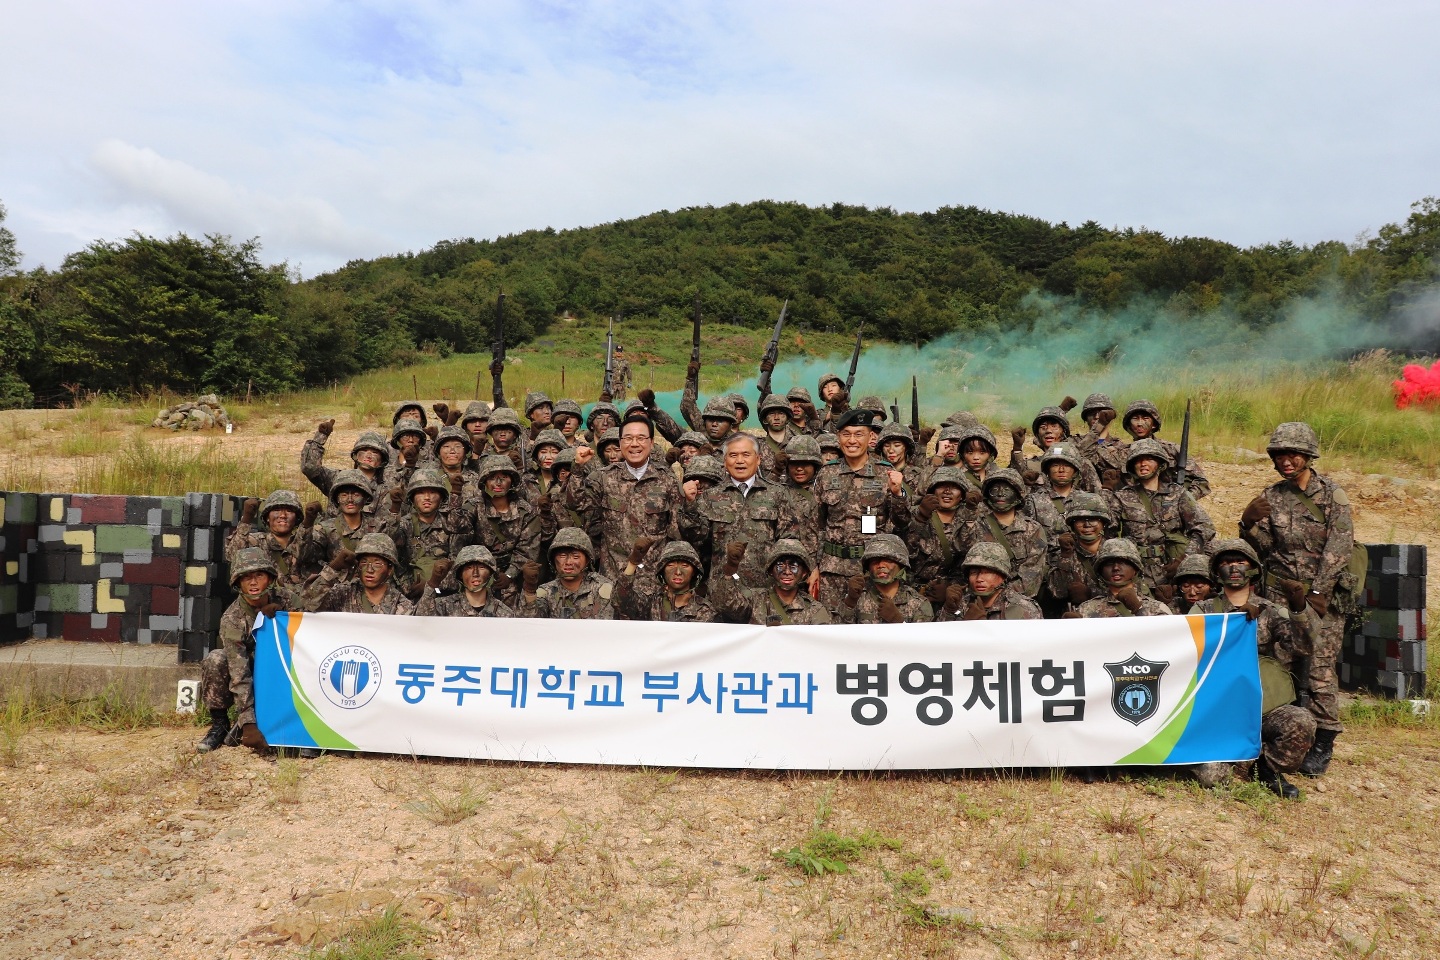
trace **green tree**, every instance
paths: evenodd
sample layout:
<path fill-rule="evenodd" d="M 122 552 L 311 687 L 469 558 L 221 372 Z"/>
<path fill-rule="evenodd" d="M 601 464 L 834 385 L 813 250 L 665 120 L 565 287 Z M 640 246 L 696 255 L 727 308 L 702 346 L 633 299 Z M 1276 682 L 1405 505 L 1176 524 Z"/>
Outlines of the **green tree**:
<path fill-rule="evenodd" d="M 0 277 L 16 273 L 22 258 L 13 233 L 3 225 L 8 213 L 3 203 L 0 201 Z"/>

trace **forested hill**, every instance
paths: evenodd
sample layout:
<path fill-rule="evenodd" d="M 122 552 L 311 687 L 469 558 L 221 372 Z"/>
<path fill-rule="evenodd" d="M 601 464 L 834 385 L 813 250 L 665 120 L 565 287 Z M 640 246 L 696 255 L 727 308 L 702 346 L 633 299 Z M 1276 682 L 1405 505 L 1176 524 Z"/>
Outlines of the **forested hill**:
<path fill-rule="evenodd" d="M 1306 247 L 1284 242 L 1245 249 L 1207 238 L 1169 238 L 1147 229 L 1055 224 L 1032 217 L 958 206 L 912 215 L 838 204 L 823 208 L 771 201 L 679 210 L 589 228 L 534 230 L 493 240 L 446 240 L 423 252 L 352 262 L 340 270 L 298 283 L 259 259 L 259 243 L 185 237 L 99 242 L 67 259 L 59 270 L 0 280 L 0 376 L 7 376 L 13 403 L 30 390 L 41 399 L 55 397 L 63 384 L 107 391 L 196 388 L 278 390 L 339 379 L 368 368 L 415 359 L 420 351 L 485 350 L 497 291 L 507 293 L 508 342 L 523 343 L 564 313 L 585 317 L 623 312 L 629 322 L 682 323 L 697 292 L 706 317 L 755 326 L 771 325 L 785 297 L 795 329 L 850 330 L 863 320 L 869 337 L 920 344 L 950 332 L 1029 324 L 1040 292 L 1102 310 L 1131 305 L 1139 298 L 1184 315 L 1224 308 L 1251 327 L 1270 323 L 1292 299 L 1319 294 L 1340 298 L 1361 317 L 1382 320 L 1440 277 L 1440 201 L 1427 197 L 1407 218 L 1361 243 L 1328 242 Z"/>

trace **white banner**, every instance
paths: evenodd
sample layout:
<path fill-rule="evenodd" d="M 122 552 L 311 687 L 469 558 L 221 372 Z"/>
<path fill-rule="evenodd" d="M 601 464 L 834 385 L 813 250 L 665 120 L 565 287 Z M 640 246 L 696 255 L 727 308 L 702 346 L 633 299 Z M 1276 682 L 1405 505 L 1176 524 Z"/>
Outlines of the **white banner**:
<path fill-rule="evenodd" d="M 836 770 L 1192 763 L 1249 759 L 1258 755 L 1261 705 L 1254 624 L 1237 615 L 813 627 L 283 613 L 256 625 L 256 688 L 260 728 L 272 745 L 502 760 L 697 767 Z"/>

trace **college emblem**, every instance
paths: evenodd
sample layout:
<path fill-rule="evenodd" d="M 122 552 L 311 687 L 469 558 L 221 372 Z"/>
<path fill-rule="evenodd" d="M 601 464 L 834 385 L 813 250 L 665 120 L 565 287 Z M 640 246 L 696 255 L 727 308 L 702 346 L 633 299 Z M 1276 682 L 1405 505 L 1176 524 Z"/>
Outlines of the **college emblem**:
<path fill-rule="evenodd" d="M 1126 661 L 1104 664 L 1112 679 L 1112 707 L 1118 716 L 1134 725 L 1138 725 L 1153 716 L 1158 708 L 1160 679 L 1169 663 L 1148 661 L 1137 653 Z"/>
<path fill-rule="evenodd" d="M 381 683 L 381 666 L 378 657 L 365 647 L 347 645 L 334 651 L 321 662 L 319 670 L 320 685 L 327 699 L 335 705 L 345 709 L 354 709 L 365 706 L 378 693 Z"/>

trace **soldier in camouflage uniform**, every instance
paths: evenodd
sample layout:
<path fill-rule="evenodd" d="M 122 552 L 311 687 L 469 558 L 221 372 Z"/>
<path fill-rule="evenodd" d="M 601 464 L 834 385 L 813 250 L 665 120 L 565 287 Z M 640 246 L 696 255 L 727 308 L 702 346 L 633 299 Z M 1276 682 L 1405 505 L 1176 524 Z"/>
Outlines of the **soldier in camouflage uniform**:
<path fill-rule="evenodd" d="M 737 430 L 737 416 L 733 403 L 724 397 L 716 397 L 709 400 L 699 418 L 700 424 L 699 429 L 711 445 L 716 447 Z"/>
<path fill-rule="evenodd" d="M 664 544 L 654 570 L 649 569 L 642 563 L 628 562 L 617 583 L 616 591 L 618 611 L 624 619 L 663 622 L 716 622 L 716 613 L 708 600 L 696 592 L 702 573 L 700 557 L 694 547 L 682 540 Z M 642 537 L 632 549 L 631 558 L 644 555 L 650 546 Z"/>
<path fill-rule="evenodd" d="M 1255 621 L 1262 685 L 1266 700 L 1261 727 L 1262 753 L 1255 767 L 1255 778 L 1282 798 L 1297 799 L 1300 791 L 1285 780 L 1283 774 L 1298 770 L 1315 740 L 1317 719 L 1305 708 L 1294 704 L 1297 686 L 1305 691 L 1309 679 L 1308 660 L 1313 650 L 1308 623 L 1294 621 L 1286 607 L 1259 596 L 1255 588 L 1262 572 L 1259 557 L 1250 545 L 1242 539 L 1217 540 L 1210 564 L 1211 577 L 1222 586 L 1223 594 L 1200 603 L 1198 613 L 1244 612 L 1248 620 Z M 1303 589 L 1292 591 L 1296 612 L 1303 614 L 1306 606 Z"/>
<path fill-rule="evenodd" d="M 1010 466 L 1031 482 L 1030 478 L 1034 473 L 1044 474 L 1043 458 L 1056 444 L 1067 443 L 1078 456 L 1078 451 L 1070 441 L 1071 431 L 1067 413 L 1074 405 L 1074 399 L 1067 397 L 1060 406 L 1043 407 L 1032 421 L 1031 430 L 1041 451 L 1041 458 L 1026 457 L 1024 450 L 1025 431 L 1023 427 L 1012 428 L 1012 449 Z M 1098 493 L 1100 489 L 1099 478 L 1092 464 L 1081 455 L 1080 463 L 1074 483 L 1078 489 L 1092 493 Z"/>
<path fill-rule="evenodd" d="M 268 610 L 271 615 L 284 606 L 285 596 L 275 594 L 277 571 L 262 548 L 248 547 L 237 551 L 231 563 L 231 585 L 239 594 L 222 616 L 218 632 L 220 646 L 210 652 L 201 663 L 201 698 L 210 713 L 211 727 L 196 748 L 197 752 L 210 752 L 225 744 L 233 730 L 227 713 L 232 705 L 237 711 L 234 726 L 237 741 L 256 750 L 265 750 L 266 744 L 256 725 L 253 673 L 254 646 L 251 631 L 258 614 Z"/>
<path fill-rule="evenodd" d="M 936 618 L 937 622 L 992 620 L 1038 620 L 1044 618 L 1040 607 L 1013 587 L 1015 573 L 1014 562 L 1003 546 L 997 543 L 976 543 L 967 553 L 961 566 L 964 583 L 948 586 L 943 606 Z"/>
<path fill-rule="evenodd" d="M 997 452 L 996 440 L 992 432 L 982 424 L 976 422 L 968 427 L 962 427 L 958 441 L 960 464 L 966 472 L 968 482 L 972 488 L 983 491 L 983 482 L 997 470 L 995 459 Z"/>
<path fill-rule="evenodd" d="M 426 589 L 413 614 L 420 616 L 512 618 L 518 614 L 509 606 L 497 599 L 490 590 L 497 565 L 493 555 L 484 546 L 470 545 L 460 550 L 455 559 L 453 568 L 439 589 Z"/>
<path fill-rule="evenodd" d="M 748 555 L 750 561 L 741 565 L 740 575 L 745 586 L 757 589 L 768 582 L 768 572 L 763 565 L 764 550 L 779 538 L 800 534 L 786 487 L 769 482 L 757 472 L 760 464 L 759 441 L 747 432 L 728 437 L 722 452 L 728 480 L 701 495 L 696 484 L 687 483 L 682 489 L 685 501 L 679 516 L 679 535 L 693 544 L 708 548 L 712 556 L 720 556 L 730 543 L 745 543 L 757 548 Z M 710 572 L 711 583 L 721 574 L 713 567 Z"/>
<path fill-rule="evenodd" d="M 472 448 L 468 435 L 456 427 L 447 427 L 437 433 L 434 444 L 436 457 L 430 468 L 439 473 L 446 482 L 449 494 L 441 510 L 447 513 L 462 513 L 466 504 L 478 496 L 478 460 L 471 461 L 470 455 Z M 408 508 L 408 498 L 404 505 L 397 503 L 395 513 L 399 513 Z"/>
<path fill-rule="evenodd" d="M 573 508 L 584 520 L 586 531 L 598 546 L 598 569 L 603 576 L 613 579 L 623 570 L 627 557 L 638 538 L 645 537 L 654 541 L 645 559 L 648 565 L 656 562 L 662 543 L 680 538 L 678 524 L 680 506 L 685 498 L 672 471 L 655 466 L 651 458 L 653 447 L 653 426 L 645 417 L 632 415 L 632 419 L 623 426 L 620 437 L 621 460 L 590 472 L 578 489 Z"/>
<path fill-rule="evenodd" d="M 595 402 L 586 421 L 588 432 L 587 436 L 592 445 L 598 445 L 599 440 L 611 429 L 618 429 L 620 424 L 620 414 L 618 408 L 612 403 L 603 400 Z"/>
<path fill-rule="evenodd" d="M 667 463 L 678 467 L 678 474 L 682 476 L 691 459 L 702 453 L 709 455 L 713 454 L 714 449 L 704 435 L 694 431 L 685 431 L 676 438 L 666 456 Z"/>
<path fill-rule="evenodd" d="M 1157 407 L 1150 400 L 1140 399 L 1128 405 L 1121 420 L 1123 428 L 1134 440 L 1153 439 L 1163 447 L 1169 455 L 1174 471 L 1179 465 L 1179 445 L 1157 435 L 1163 423 Z M 1210 483 L 1203 473 L 1198 462 L 1193 458 L 1187 458 L 1185 487 L 1197 501 L 1210 493 Z"/>
<path fill-rule="evenodd" d="M 1075 439 L 1075 448 L 1091 463 L 1102 483 L 1117 484 L 1123 480 L 1128 444 L 1110 436 L 1111 425 L 1117 414 L 1114 404 L 1108 395 L 1101 393 L 1093 393 L 1086 398 L 1082 407 L 1082 418 L 1087 426 L 1087 433 Z"/>
<path fill-rule="evenodd" d="M 1065 514 L 1066 531 L 1055 538 L 1049 555 L 1046 589 L 1042 595 L 1043 608 L 1053 615 L 1075 610 L 1086 601 L 1107 595 L 1108 589 L 1100 574 L 1098 562 L 1099 551 L 1114 527 L 1114 518 L 1103 498 L 1079 491 L 1072 497 Z"/>
<path fill-rule="evenodd" d="M 802 386 L 794 386 L 786 393 L 786 400 L 791 412 L 790 425 L 796 434 L 814 436 L 820 432 L 820 418 L 809 391 Z"/>
<path fill-rule="evenodd" d="M 315 524 L 310 535 L 317 560 L 328 563 L 342 550 L 356 551 L 365 536 L 385 531 L 385 523 L 372 512 L 367 513 L 364 508 L 374 499 L 374 488 L 364 474 L 357 470 L 339 471 L 332 482 L 329 495 L 338 513 Z"/>
<path fill-rule="evenodd" d="M 472 469 L 478 464 L 479 459 L 485 455 L 488 442 L 487 432 L 491 410 L 489 404 L 482 401 L 471 401 L 467 406 L 459 422 L 459 426 L 468 439 L 466 457 L 463 465 Z"/>
<path fill-rule="evenodd" d="M 1210 572 L 1211 558 L 1203 554 L 1191 553 L 1183 559 L 1173 579 L 1176 594 L 1170 604 L 1172 611 L 1178 614 L 1188 614 L 1195 607 L 1210 599 L 1214 593 L 1215 585 Z M 1224 543 L 1216 540 L 1215 544 Z"/>
<path fill-rule="evenodd" d="M 571 399 L 562 399 L 554 403 L 551 424 L 565 437 L 567 445 L 573 447 L 578 445 L 582 438 L 580 428 L 584 419 L 582 409 L 578 403 Z"/>
<path fill-rule="evenodd" d="M 1080 617 L 1085 618 L 1172 615 L 1171 610 L 1160 601 L 1140 595 L 1137 584 L 1142 568 L 1140 553 L 1134 544 L 1123 538 L 1105 540 L 1096 557 L 1102 582 L 1106 589 L 1105 595 L 1087 601 L 1079 606 L 1077 611 L 1064 613 L 1064 618 Z"/>
<path fill-rule="evenodd" d="M 816 440 L 820 447 L 822 456 L 822 466 L 840 463 L 843 458 L 837 435 L 830 433 L 821 433 L 816 435 Z"/>
<path fill-rule="evenodd" d="M 860 624 L 932 622 L 933 618 L 932 604 L 904 581 L 909 568 L 909 554 L 902 540 L 893 534 L 875 534 L 865 544 L 862 562 L 866 574 L 850 577 L 847 581 L 847 590 L 837 614 L 839 622 Z"/>
<path fill-rule="evenodd" d="M 522 438 L 522 425 L 519 417 L 514 410 L 508 407 L 499 407 L 492 411 L 487 429 L 488 445 L 492 455 L 507 456 L 518 472 L 524 467 L 526 446 Z"/>
<path fill-rule="evenodd" d="M 887 424 L 880 432 L 877 449 L 886 463 L 903 475 L 903 485 L 907 498 L 913 501 L 919 498 L 924 488 L 926 471 L 913 463 L 913 455 L 916 448 L 916 443 L 908 428 L 900 423 Z"/>
<path fill-rule="evenodd" d="M 417 400 L 406 400 L 400 402 L 392 413 L 392 426 L 399 423 L 403 419 L 410 419 L 418 421 L 423 429 L 429 425 L 429 417 L 423 404 Z"/>
<path fill-rule="evenodd" d="M 736 560 L 733 573 L 721 577 L 711 588 L 711 600 L 721 618 L 727 622 L 772 626 L 791 625 L 825 625 L 835 622 L 830 610 L 809 595 L 806 586 L 814 563 L 800 540 L 781 538 L 766 551 L 764 562 L 771 579 L 766 587 L 751 589 L 744 586 L 738 574 L 740 560 Z M 745 544 L 739 543 L 735 547 L 744 552 Z"/>
<path fill-rule="evenodd" d="M 764 432 L 760 439 L 760 473 L 771 484 L 782 484 L 785 480 L 785 446 L 798 434 L 792 427 L 790 421 L 790 405 L 786 399 L 776 394 L 769 394 L 761 401 L 759 413 Z"/>
<path fill-rule="evenodd" d="M 489 548 L 497 563 L 497 594 L 503 601 L 514 604 L 515 598 L 508 581 L 520 578 L 524 564 L 539 561 L 543 524 L 538 509 L 520 494 L 520 474 L 508 457 L 493 455 L 485 458 L 479 471 L 479 497 L 471 503 L 467 527 L 473 542 Z"/>
<path fill-rule="evenodd" d="M 325 467 L 323 463 L 326 443 L 333 430 L 334 419 L 320 422 L 314 436 L 306 441 L 301 451 L 301 472 L 333 504 L 332 487 L 336 477 L 348 471 Z M 347 469 L 358 471 L 373 485 L 383 482 L 385 467 L 390 457 L 390 448 L 383 436 L 375 431 L 365 431 L 356 439 L 351 451 L 352 467 Z M 327 516 L 333 516 L 335 512 L 333 506 L 327 512 Z M 375 512 L 372 503 L 368 512 Z"/>
<path fill-rule="evenodd" d="M 913 579 L 916 587 L 936 605 L 943 603 L 950 580 L 957 572 L 957 543 L 964 527 L 975 519 L 975 509 L 966 503 L 963 470 L 953 466 L 940 466 L 932 472 L 925 492 L 913 509 L 913 521 L 907 525 L 906 542 L 912 559 Z"/>
<path fill-rule="evenodd" d="M 1019 590 L 1032 600 L 1038 596 L 1045 571 L 1050 534 L 1037 522 L 1019 510 L 1026 488 L 1024 482 L 1014 471 L 1007 468 L 993 471 L 982 486 L 983 505 L 977 509 L 974 520 L 960 528 L 960 535 L 956 542 L 956 551 L 964 556 L 976 543 L 991 542 L 1004 545 L 1014 561 Z"/>
<path fill-rule="evenodd" d="M 427 447 L 430 438 L 419 420 L 406 417 L 396 422 L 389 442 L 394 451 L 385 465 L 383 478 L 377 486 L 377 497 L 395 489 L 404 489 L 416 469 L 423 464 L 427 466 L 434 456 Z"/>
<path fill-rule="evenodd" d="M 596 445 L 597 457 L 592 464 L 586 466 L 582 472 L 588 475 L 591 470 L 617 463 L 621 461 L 620 444 L 620 433 L 618 428 L 610 426 L 601 437 Z M 577 456 L 577 465 L 579 461 Z"/>
<path fill-rule="evenodd" d="M 524 417 L 530 422 L 529 439 L 533 441 L 541 431 L 551 427 L 553 414 L 553 403 L 547 395 L 539 391 L 532 391 L 527 393 L 524 399 Z"/>
<path fill-rule="evenodd" d="M 554 462 L 560 451 L 567 446 L 563 436 L 558 430 L 546 429 L 538 433 L 531 443 L 529 466 L 522 479 L 521 492 L 524 498 L 539 508 L 541 498 L 561 491 L 554 489 Z"/>
<path fill-rule="evenodd" d="M 814 485 L 823 461 L 819 446 L 812 436 L 798 435 L 788 443 L 785 450 L 785 477 L 783 483 L 787 491 L 793 532 L 812 558 L 820 550 L 820 507 Z"/>
<path fill-rule="evenodd" d="M 1073 494 L 1083 489 L 1078 485 L 1078 476 L 1088 464 L 1070 443 L 1056 443 L 1049 447 L 1039 461 L 1041 476 L 1027 493 L 1023 510 L 1054 536 L 1065 531 L 1064 515 Z"/>
<path fill-rule="evenodd" d="M 817 428 L 820 432 L 838 432 L 837 422 L 849 409 L 849 397 L 844 385 L 844 379 L 835 373 L 826 373 L 820 377 L 817 387 L 819 399 L 826 406 L 819 413 Z"/>
<path fill-rule="evenodd" d="M 450 568 L 450 561 L 470 534 L 469 520 L 463 511 L 445 511 L 441 508 L 451 496 L 449 482 L 434 470 L 418 470 L 405 488 L 409 509 L 395 518 L 390 528 L 398 560 L 393 576 L 396 586 L 411 600 L 418 599 L 424 587 L 437 588 Z"/>
<path fill-rule="evenodd" d="M 1266 448 L 1281 480 L 1261 493 L 1245 509 L 1240 521 L 1240 534 L 1256 548 L 1264 569 L 1260 592 L 1268 599 L 1281 601 L 1299 583 L 1315 620 L 1314 651 L 1310 664 L 1310 709 L 1318 720 L 1315 744 L 1299 771 L 1313 777 L 1324 773 L 1333 755 L 1333 742 L 1343 730 L 1339 715 L 1337 665 L 1347 615 L 1356 609 L 1355 599 L 1363 585 L 1351 570 L 1355 533 L 1348 495 L 1332 480 L 1313 470 L 1320 451 L 1315 431 L 1302 421 L 1277 425 Z"/>
<path fill-rule="evenodd" d="M 550 549 L 549 564 L 556 572 L 556 579 L 541 585 L 537 583 L 541 567 L 538 563 L 527 564 L 523 572 L 524 578 L 522 597 L 518 610 L 522 617 L 562 619 L 615 619 L 613 582 L 595 573 L 592 568 L 595 552 L 589 537 L 580 529 L 568 526 L 558 532 Z"/>
<path fill-rule="evenodd" d="M 392 581 L 392 574 L 400 565 L 392 539 L 382 532 L 365 535 L 355 551 L 341 550 L 309 585 L 301 597 L 300 608 L 308 612 L 339 612 L 396 615 L 410 615 L 414 608 L 412 602 L 404 596 Z M 359 576 L 352 576 L 351 571 L 357 571 Z"/>
<path fill-rule="evenodd" d="M 279 582 L 288 589 L 302 586 L 307 578 L 317 572 L 321 563 L 308 530 L 300 525 L 305 512 L 297 496 L 291 490 L 275 490 L 262 502 L 252 498 L 244 501 L 240 520 L 226 542 L 225 559 L 231 564 L 239 550 L 247 548 L 261 548 L 276 568 Z M 261 529 L 254 529 L 257 512 Z M 316 511 L 310 511 L 312 528 Z"/>
<path fill-rule="evenodd" d="M 614 348 L 610 387 L 613 401 L 622 401 L 627 398 L 629 389 L 633 384 L 633 375 L 631 366 L 623 351 L 623 347 L 617 343 Z"/>
<path fill-rule="evenodd" d="M 1184 555 L 1191 552 L 1207 553 L 1216 531 L 1206 512 L 1183 487 L 1164 479 L 1164 470 L 1170 466 L 1169 455 L 1156 441 L 1146 439 L 1129 445 L 1125 469 L 1129 482 L 1113 491 L 1105 490 L 1107 503 L 1119 522 L 1122 536 L 1136 545 L 1145 561 L 1141 580 L 1155 595 L 1168 602 L 1172 595 L 1170 581 Z"/>
<path fill-rule="evenodd" d="M 869 453 L 868 441 L 872 434 L 873 412 L 856 409 L 848 411 L 836 422 L 842 455 L 840 463 L 824 465 L 814 483 L 814 492 L 819 503 L 821 538 L 819 570 L 811 576 L 811 594 L 832 610 L 838 609 L 851 579 L 863 574 L 861 561 L 867 541 L 877 533 L 892 532 L 898 520 L 902 534 L 909 521 L 910 508 L 903 491 L 903 476 L 898 472 L 877 466 Z"/>

